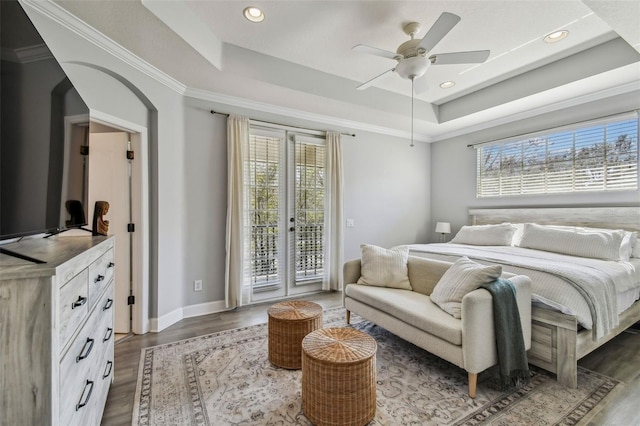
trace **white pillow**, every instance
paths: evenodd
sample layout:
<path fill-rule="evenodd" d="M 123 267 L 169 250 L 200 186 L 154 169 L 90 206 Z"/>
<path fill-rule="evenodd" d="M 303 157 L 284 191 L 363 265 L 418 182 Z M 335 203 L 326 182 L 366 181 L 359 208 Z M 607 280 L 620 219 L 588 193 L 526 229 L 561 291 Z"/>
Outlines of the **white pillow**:
<path fill-rule="evenodd" d="M 631 257 L 635 257 L 633 251 L 635 246 L 637 246 L 637 232 L 631 232 L 625 231 L 625 235 L 622 241 L 620 249 L 620 260 L 628 261 Z"/>
<path fill-rule="evenodd" d="M 517 229 L 516 226 L 509 223 L 502 223 L 504 224 L 488 225 L 463 226 L 451 241 L 453 243 L 476 245 L 510 246 L 512 243 L 513 236 Z"/>
<path fill-rule="evenodd" d="M 468 293 L 477 289 L 483 284 L 490 283 L 494 281 L 502 275 L 502 265 L 496 265 L 487 266 L 476 263 L 467 257 L 462 257 L 455 262 L 443 275 L 438 282 L 430 296 L 431 300 L 439 306 L 443 310 L 456 318 L 461 318 L 461 306 L 463 297 Z"/>
<path fill-rule="evenodd" d="M 409 247 L 403 246 L 387 249 L 373 245 L 361 244 L 361 276 L 356 283 L 360 284 L 383 287 L 388 287 L 411 290 L 412 289 L 408 276 L 408 266 L 407 266 Z"/>
<path fill-rule="evenodd" d="M 586 229 L 577 227 L 570 228 L 547 226 L 525 223 L 523 233 L 519 246 L 521 247 L 553 252 L 575 256 L 618 261 L 621 257 L 621 246 L 626 231 L 621 230 L 611 230 L 592 228 Z"/>

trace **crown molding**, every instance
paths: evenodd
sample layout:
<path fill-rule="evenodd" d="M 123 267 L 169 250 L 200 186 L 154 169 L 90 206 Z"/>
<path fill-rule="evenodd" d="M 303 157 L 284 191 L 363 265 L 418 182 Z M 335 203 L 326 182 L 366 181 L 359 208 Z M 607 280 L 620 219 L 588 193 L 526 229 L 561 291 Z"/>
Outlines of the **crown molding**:
<path fill-rule="evenodd" d="M 339 128 L 364 131 L 407 139 L 411 138 L 410 132 L 387 127 L 380 126 L 318 114 L 306 112 L 298 110 L 266 103 L 197 89 L 187 88 L 184 94 L 187 97 L 221 104 L 239 108 L 247 109 L 270 113 L 285 117 L 311 121 L 325 124 Z M 425 134 L 414 133 L 414 142 L 432 142 L 431 138 Z"/>
<path fill-rule="evenodd" d="M 45 44 L 37 45 L 13 49 L 6 48 L 2 48 L 1 55 L 2 60 L 4 60 L 16 63 L 25 64 L 45 60 L 55 59 L 51 52 Z"/>
<path fill-rule="evenodd" d="M 35 11 L 59 24 L 77 35 L 108 53 L 119 59 L 128 65 L 162 84 L 180 94 L 184 94 L 186 86 L 177 80 L 140 58 L 136 55 L 75 16 L 62 7 L 52 1 L 20 0 L 21 3 L 29 7 Z"/>

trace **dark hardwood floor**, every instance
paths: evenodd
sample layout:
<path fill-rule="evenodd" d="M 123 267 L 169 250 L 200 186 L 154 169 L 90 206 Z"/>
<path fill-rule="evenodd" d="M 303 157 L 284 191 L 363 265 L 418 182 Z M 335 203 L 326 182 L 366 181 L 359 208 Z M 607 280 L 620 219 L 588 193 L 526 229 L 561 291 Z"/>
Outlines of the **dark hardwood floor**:
<path fill-rule="evenodd" d="M 267 322 L 267 310 L 272 302 L 240 308 L 232 311 L 185 319 L 159 333 L 151 333 L 129 337 L 116 343 L 115 348 L 115 380 L 110 390 L 101 425 L 110 426 L 131 425 L 132 414 L 141 348 L 168 343 L 200 335 Z M 602 425 L 640 425 L 640 330 L 630 329 L 581 360 L 579 364 L 589 369 L 620 380 L 627 384 L 596 417 L 591 420 L 589 426 Z M 322 305 L 325 309 L 342 305 L 341 293 L 334 292 L 307 296 L 304 300 L 311 300 Z"/>

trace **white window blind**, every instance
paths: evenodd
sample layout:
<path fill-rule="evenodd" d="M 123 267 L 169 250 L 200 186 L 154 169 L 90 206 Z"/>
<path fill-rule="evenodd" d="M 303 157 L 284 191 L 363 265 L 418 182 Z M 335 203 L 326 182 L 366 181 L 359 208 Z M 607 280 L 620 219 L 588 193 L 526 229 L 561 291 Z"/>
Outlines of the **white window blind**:
<path fill-rule="evenodd" d="M 281 138 L 255 134 L 250 134 L 249 150 L 245 168 L 245 193 L 247 197 L 247 220 L 245 235 L 249 237 L 248 249 L 249 253 L 251 283 L 254 288 L 267 285 L 275 285 L 281 283 L 282 279 L 281 259 L 282 235 L 280 227 L 281 217 L 284 213 L 281 201 L 284 191 L 282 184 L 285 172 L 282 162 L 284 151 L 284 142 Z"/>
<path fill-rule="evenodd" d="M 296 282 L 322 279 L 324 264 L 324 237 L 325 185 L 325 163 L 326 165 L 324 138 L 320 140 L 295 136 L 295 157 L 294 168 L 295 180 L 293 201 L 295 205 L 295 219 L 296 229 L 294 242 Z"/>
<path fill-rule="evenodd" d="M 477 145 L 477 198 L 519 195 L 565 193 L 595 191 L 636 190 L 638 186 L 638 115 L 634 113 L 583 123 L 578 125 L 546 131 L 542 133 L 521 136 L 515 139 L 500 142 Z"/>

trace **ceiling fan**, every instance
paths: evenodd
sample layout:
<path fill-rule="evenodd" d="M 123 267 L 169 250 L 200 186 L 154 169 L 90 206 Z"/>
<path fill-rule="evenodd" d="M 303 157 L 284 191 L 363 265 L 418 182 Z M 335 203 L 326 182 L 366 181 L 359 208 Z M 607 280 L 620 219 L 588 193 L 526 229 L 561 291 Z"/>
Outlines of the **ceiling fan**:
<path fill-rule="evenodd" d="M 379 78 L 391 72 L 395 72 L 402 78 L 412 80 L 412 84 L 416 93 L 421 93 L 427 90 L 427 83 L 425 78 L 421 78 L 431 65 L 461 64 L 468 63 L 483 63 L 488 57 L 491 51 L 487 50 L 457 52 L 427 55 L 461 19 L 461 17 L 444 11 L 422 39 L 413 38 L 421 29 L 419 23 L 413 22 L 404 25 L 403 31 L 412 38 L 401 44 L 395 53 L 387 50 L 361 44 L 354 46 L 351 50 L 395 60 L 398 62 L 396 66 L 369 80 L 357 87 L 358 90 L 364 90 Z"/>

